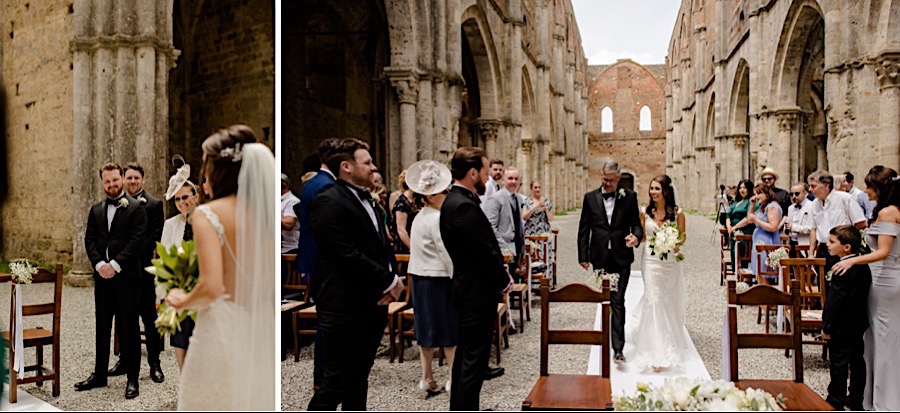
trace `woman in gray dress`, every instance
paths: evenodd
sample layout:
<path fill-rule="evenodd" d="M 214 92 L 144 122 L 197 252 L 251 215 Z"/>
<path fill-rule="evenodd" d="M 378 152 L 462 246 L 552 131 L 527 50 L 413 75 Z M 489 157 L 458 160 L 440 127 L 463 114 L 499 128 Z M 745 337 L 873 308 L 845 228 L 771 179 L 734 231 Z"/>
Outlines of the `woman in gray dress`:
<path fill-rule="evenodd" d="M 872 273 L 872 282 L 868 302 L 870 327 L 865 336 L 865 355 L 867 370 L 867 381 L 864 407 L 868 410 L 900 410 L 900 394 L 897 390 L 900 383 L 900 360 L 897 356 L 897 350 L 900 346 L 900 242 L 896 241 L 900 233 L 900 178 L 894 169 L 877 166 L 871 169 L 865 179 L 870 200 L 878 201 L 872 216 L 878 217 L 866 232 L 866 244 L 873 249 L 871 253 L 838 262 L 832 269 L 834 276 L 838 276 L 854 265 L 869 265 Z"/>

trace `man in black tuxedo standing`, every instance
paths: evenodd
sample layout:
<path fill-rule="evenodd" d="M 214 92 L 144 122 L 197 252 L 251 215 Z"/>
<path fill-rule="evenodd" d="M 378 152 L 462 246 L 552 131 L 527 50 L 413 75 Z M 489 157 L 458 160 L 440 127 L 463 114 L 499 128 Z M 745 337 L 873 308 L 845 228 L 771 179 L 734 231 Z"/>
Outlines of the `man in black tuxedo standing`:
<path fill-rule="evenodd" d="M 139 396 L 138 375 L 139 371 L 140 349 L 138 302 L 140 287 L 140 278 L 143 272 L 140 254 L 147 228 L 147 217 L 145 209 L 139 201 L 127 195 L 123 189 L 123 168 L 117 164 L 110 163 L 103 166 L 99 171 L 106 199 L 93 205 L 89 212 L 85 236 L 85 248 L 94 270 L 94 289 L 96 324 L 96 359 L 94 372 L 84 381 L 75 384 L 76 391 L 81 391 L 106 386 L 112 324 L 114 316 L 119 337 L 121 358 L 127 375 L 126 400 Z"/>
<path fill-rule="evenodd" d="M 125 188 L 129 196 L 135 199 L 145 208 L 147 216 L 147 232 L 140 254 L 141 268 L 151 267 L 156 247 L 156 243 L 160 241 L 165 220 L 162 202 L 145 191 L 143 187 L 144 183 L 144 169 L 138 162 L 130 162 L 125 167 Z M 142 270 L 140 280 L 139 314 L 143 323 L 151 380 L 157 383 L 161 383 L 165 380 L 160 364 L 161 343 L 162 339 L 155 326 L 157 315 L 156 305 L 158 301 L 155 291 L 155 276 Z M 120 359 L 108 373 L 108 377 L 126 374 L 124 362 Z"/>
<path fill-rule="evenodd" d="M 482 148 L 464 147 L 457 150 L 451 161 L 451 172 L 454 179 L 454 184 L 441 208 L 440 229 L 442 238 L 454 265 L 452 298 L 459 314 L 459 335 L 456 355 L 452 369 L 453 382 L 451 387 L 450 410 L 479 410 L 480 392 L 488 368 L 493 328 L 500 295 L 512 289 L 512 280 L 505 268 L 499 245 L 490 223 L 480 207 L 479 194 L 483 194 L 488 177 L 488 160 Z"/>
<path fill-rule="evenodd" d="M 607 161 L 601 166 L 601 187 L 585 194 L 578 230 L 578 255 L 580 265 L 587 271 L 592 264 L 594 269 L 602 269 L 608 273 L 619 273 L 618 290 L 611 293 L 612 320 L 611 337 L 615 363 L 625 363 L 623 352 L 625 340 L 624 334 L 625 314 L 624 298 L 634 257 L 633 248 L 637 246 L 644 235 L 638 208 L 637 196 L 633 191 L 618 187 L 620 176 L 619 164 L 614 161 Z"/>
<path fill-rule="evenodd" d="M 368 378 L 387 320 L 387 305 L 398 298 L 404 287 L 403 281 L 393 273 L 395 265 L 384 229 L 384 219 L 379 210 L 373 206 L 373 199 L 368 190 L 374 183 L 375 166 L 364 142 L 352 138 L 342 140 L 325 161 L 329 170 L 338 174 L 334 185 L 323 191 L 312 203 L 309 220 L 318 249 L 321 268 L 321 282 L 316 302 L 319 328 L 323 336 L 325 369 L 322 384 L 308 405 L 308 410 L 335 410 L 339 404 L 343 411 L 366 410 Z"/>

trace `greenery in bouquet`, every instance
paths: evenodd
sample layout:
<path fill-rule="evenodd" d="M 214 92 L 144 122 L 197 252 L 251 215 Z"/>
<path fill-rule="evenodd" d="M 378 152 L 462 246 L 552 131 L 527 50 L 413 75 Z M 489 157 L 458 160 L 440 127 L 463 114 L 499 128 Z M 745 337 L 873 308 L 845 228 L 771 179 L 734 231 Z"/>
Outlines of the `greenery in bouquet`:
<path fill-rule="evenodd" d="M 668 379 L 660 386 L 653 386 L 638 381 L 636 394 L 632 396 L 614 396 L 615 410 L 642 411 L 781 411 L 785 407 L 781 394 L 776 397 L 764 391 L 751 388 L 744 390 L 739 389 L 731 382 L 720 380 L 714 381 L 682 377 Z"/>
<path fill-rule="evenodd" d="M 24 260 L 19 260 L 11 261 L 9 265 L 12 280 L 14 284 L 29 284 L 32 282 L 32 278 L 37 272 L 37 268 L 31 264 L 28 260 L 22 259 Z"/>
<path fill-rule="evenodd" d="M 789 252 L 783 247 L 781 247 L 776 250 L 768 254 L 767 261 L 767 265 L 771 268 L 779 268 L 781 260 L 789 258 Z"/>
<path fill-rule="evenodd" d="M 168 250 L 158 241 L 156 250 L 158 258 L 151 260 L 152 266 L 144 268 L 147 272 L 155 276 L 157 298 L 161 300 L 173 289 L 180 289 L 186 292 L 191 291 L 197 283 L 199 275 L 199 266 L 194 241 L 183 241 L 181 245 L 173 245 Z M 155 324 L 160 334 L 170 335 L 180 330 L 180 325 L 187 317 L 196 318 L 196 312 L 192 310 L 184 310 L 178 311 L 163 302 L 158 309 L 158 317 Z"/>
<path fill-rule="evenodd" d="M 675 254 L 675 261 L 681 261 L 685 258 L 680 252 L 676 252 L 684 243 L 685 239 L 685 235 L 679 232 L 678 228 L 676 223 L 671 221 L 664 224 L 650 235 L 649 240 L 649 245 L 652 255 L 658 256 L 660 260 L 667 260 L 670 254 Z"/>
<path fill-rule="evenodd" d="M 596 269 L 591 276 L 591 280 L 594 285 L 598 290 L 602 290 L 602 284 L 604 280 L 609 280 L 610 284 L 610 291 L 618 291 L 619 276 L 620 277 L 618 273 L 608 273 L 603 269 Z"/>

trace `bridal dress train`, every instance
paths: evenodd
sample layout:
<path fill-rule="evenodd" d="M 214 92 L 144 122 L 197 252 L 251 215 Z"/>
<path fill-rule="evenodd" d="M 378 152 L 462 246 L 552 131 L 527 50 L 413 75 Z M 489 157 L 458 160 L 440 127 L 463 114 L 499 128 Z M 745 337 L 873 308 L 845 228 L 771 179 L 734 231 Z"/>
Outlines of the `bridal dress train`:
<path fill-rule="evenodd" d="M 686 346 L 687 334 L 684 322 L 684 303 L 685 291 L 682 270 L 682 263 L 671 258 L 664 261 L 652 253 L 646 241 L 641 262 L 641 274 L 644 285 L 644 292 L 636 307 L 636 313 L 629 336 L 636 349 L 633 361 L 640 370 L 655 368 L 673 368 L 681 362 L 682 349 Z M 645 234 L 651 234 L 661 227 L 648 215 L 645 220 Z"/>
<path fill-rule="evenodd" d="M 196 325 L 185 360 L 179 388 L 178 410 L 275 410 L 275 368 L 276 364 L 274 323 L 276 319 L 274 258 L 276 253 L 274 237 L 275 213 L 274 159 L 270 150 L 262 144 L 248 144 L 243 147 L 243 162 L 238 180 L 235 249 L 229 244 L 218 216 L 207 205 L 195 208 L 207 218 L 218 233 L 219 241 L 223 248 L 223 260 L 234 260 L 236 265 L 234 297 L 223 294 L 212 303 L 198 310 Z"/>

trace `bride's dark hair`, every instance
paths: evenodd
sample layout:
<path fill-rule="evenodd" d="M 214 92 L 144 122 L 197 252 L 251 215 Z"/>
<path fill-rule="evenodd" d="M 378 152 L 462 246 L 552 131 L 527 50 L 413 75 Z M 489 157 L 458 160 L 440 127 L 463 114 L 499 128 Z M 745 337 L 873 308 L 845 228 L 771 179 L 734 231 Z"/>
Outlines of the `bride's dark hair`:
<path fill-rule="evenodd" d="M 211 199 L 218 199 L 237 193 L 238 187 L 238 177 L 242 163 L 239 152 L 243 145 L 259 141 L 252 129 L 245 125 L 237 124 L 218 130 L 208 137 L 201 145 L 204 159 L 200 177 L 206 177 L 211 193 Z"/>
<path fill-rule="evenodd" d="M 653 178 L 651 182 L 655 182 L 659 183 L 662 189 L 662 194 L 665 205 L 665 221 L 676 221 L 676 216 L 677 206 L 675 202 L 675 197 L 671 178 L 664 173 Z M 653 219 L 653 215 L 656 210 L 656 203 L 651 198 L 645 211 L 645 214 Z"/>

